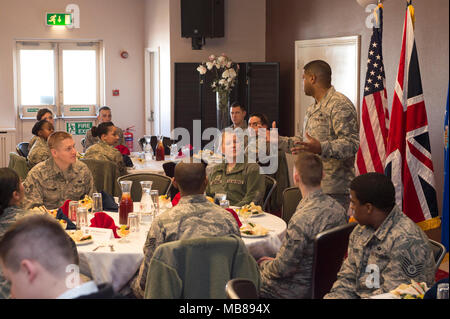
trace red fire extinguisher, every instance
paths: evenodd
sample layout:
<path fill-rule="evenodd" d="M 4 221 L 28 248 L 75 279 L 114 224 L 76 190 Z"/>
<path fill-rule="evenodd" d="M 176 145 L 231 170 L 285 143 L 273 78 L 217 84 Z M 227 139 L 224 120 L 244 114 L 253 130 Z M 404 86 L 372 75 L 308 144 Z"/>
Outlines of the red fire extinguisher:
<path fill-rule="evenodd" d="M 134 127 L 134 126 L 126 128 L 126 129 L 123 135 L 124 135 L 124 137 L 125 143 L 128 148 L 131 151 L 129 152 L 133 152 L 133 133 L 131 132 Z"/>

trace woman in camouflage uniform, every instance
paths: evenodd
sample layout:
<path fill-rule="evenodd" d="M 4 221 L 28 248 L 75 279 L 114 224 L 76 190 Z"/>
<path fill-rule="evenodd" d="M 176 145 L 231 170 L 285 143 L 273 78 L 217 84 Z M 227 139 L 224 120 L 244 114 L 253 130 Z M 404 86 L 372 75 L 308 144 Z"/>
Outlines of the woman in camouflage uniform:
<path fill-rule="evenodd" d="M 27 212 L 19 207 L 24 196 L 24 188 L 17 173 L 13 170 L 9 168 L 0 168 L 0 236 L 1 238 L 8 228 L 18 219 L 23 217 Z M 1 269 L 0 270 L 0 299 L 10 298 L 10 286 L 6 279 L 3 276 Z"/>
<path fill-rule="evenodd" d="M 243 152 L 243 148 L 235 133 L 231 132 L 224 132 L 222 135 L 222 152 L 225 156 L 226 162 L 214 166 L 210 174 L 206 194 L 212 197 L 217 193 L 226 193 L 231 206 L 243 206 L 254 202 L 257 206 L 262 204 L 265 191 L 265 182 L 264 177 L 260 173 L 258 164 L 254 163 L 249 163 L 244 160 Z"/>
<path fill-rule="evenodd" d="M 103 160 L 112 161 L 117 165 L 121 176 L 127 174 L 125 163 L 124 163 L 122 154 L 113 146 L 117 144 L 119 137 L 117 129 L 112 122 L 104 122 L 92 128 L 92 135 L 99 138 L 101 140 L 99 142 L 89 147 L 86 152 L 84 157 L 87 159 Z"/>
<path fill-rule="evenodd" d="M 49 122 L 54 126 L 54 119 L 53 114 L 51 110 L 47 108 L 42 108 L 37 112 L 37 116 L 36 117 L 37 121 L 44 120 L 45 120 Z M 28 147 L 28 151 L 31 151 L 31 149 L 38 138 L 37 136 L 33 136 L 29 143 Z"/>
<path fill-rule="evenodd" d="M 54 129 L 53 125 L 49 122 L 43 119 L 39 121 L 33 126 L 32 133 L 37 137 L 35 142 L 29 153 L 27 158 L 28 160 L 28 165 L 30 169 L 40 162 L 47 160 L 51 156 L 49 148 L 47 142 L 47 140 L 51 133 L 53 133 Z"/>

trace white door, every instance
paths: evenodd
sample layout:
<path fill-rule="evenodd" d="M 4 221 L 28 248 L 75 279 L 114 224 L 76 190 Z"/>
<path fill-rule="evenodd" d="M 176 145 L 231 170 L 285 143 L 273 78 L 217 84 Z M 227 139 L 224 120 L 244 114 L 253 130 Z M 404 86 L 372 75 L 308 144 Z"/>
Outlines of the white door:
<path fill-rule="evenodd" d="M 347 96 L 353 103 L 358 111 L 359 99 L 360 36 L 351 36 L 347 37 L 295 41 L 295 119 L 295 135 L 299 135 L 301 131 L 305 114 L 308 106 L 314 103 L 314 99 L 304 94 L 302 77 L 303 73 L 303 67 L 308 63 L 314 60 L 324 60 L 331 66 L 332 72 L 332 84 L 336 90 Z"/>
<path fill-rule="evenodd" d="M 145 121 L 145 135 L 159 135 L 161 131 L 161 119 L 160 96 L 160 76 L 159 47 L 156 49 L 146 49 L 145 52 L 145 115 L 144 113 Z"/>

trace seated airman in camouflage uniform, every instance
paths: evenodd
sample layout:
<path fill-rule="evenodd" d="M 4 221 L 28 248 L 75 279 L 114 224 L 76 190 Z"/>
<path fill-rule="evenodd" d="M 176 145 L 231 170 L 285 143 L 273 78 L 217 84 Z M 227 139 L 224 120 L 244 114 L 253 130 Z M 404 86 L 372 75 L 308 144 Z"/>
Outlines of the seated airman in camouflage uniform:
<path fill-rule="evenodd" d="M 335 90 L 331 83 L 331 68 L 326 62 L 318 60 L 305 64 L 303 78 L 305 95 L 315 97 L 315 103 L 307 108 L 301 136 L 289 137 L 279 137 L 278 142 L 280 150 L 295 153 L 302 150 L 314 153 L 321 156 L 324 168 L 324 177 L 322 181 L 322 188 L 325 193 L 333 197 L 347 210 L 349 206 L 349 185 L 354 176 L 354 168 L 355 156 L 359 147 L 359 130 L 356 109 L 351 101 L 345 96 Z"/>
<path fill-rule="evenodd" d="M 263 257 L 258 261 L 261 272 L 261 285 L 260 294 L 261 298 L 310 298 L 314 247 L 314 239 L 317 234 L 323 231 L 342 225 L 346 223 L 346 213 L 343 207 L 335 200 L 322 192 L 320 185 L 323 172 L 323 167 L 319 156 L 311 153 L 301 152 L 296 158 L 293 176 L 295 182 L 298 186 L 302 194 L 302 198 L 294 214 L 288 224 L 287 232 L 280 249 L 275 258 Z"/>
<path fill-rule="evenodd" d="M 24 196 L 24 188 L 17 173 L 13 170 L 9 168 L 0 168 L 0 188 L 1 192 L 0 201 L 0 239 L 8 229 L 19 219 L 27 215 L 36 214 L 35 212 L 25 210 L 20 207 Z M 0 299 L 5 299 L 10 298 L 10 285 L 3 275 L 0 268 Z"/>
<path fill-rule="evenodd" d="M 255 163 L 249 163 L 245 161 L 242 146 L 234 132 L 224 132 L 222 135 L 222 152 L 225 156 L 225 162 L 217 165 L 213 167 L 209 176 L 209 182 L 206 191 L 207 195 L 213 197 L 217 193 L 226 193 L 231 206 L 243 206 L 253 202 L 258 205 L 262 204 L 263 199 L 265 192 L 265 181 L 259 170 L 259 165 Z"/>
<path fill-rule="evenodd" d="M 231 213 L 212 203 L 203 195 L 207 182 L 205 167 L 202 163 L 185 163 L 183 162 L 176 165 L 173 183 L 180 190 L 181 198 L 177 205 L 156 217 L 150 228 L 144 248 L 144 259 L 137 274 L 131 282 L 131 287 L 136 298 L 143 298 L 149 264 L 155 250 L 161 244 L 178 240 L 183 240 L 201 237 L 207 237 L 224 236 L 233 234 L 240 237 L 239 226 Z"/>
<path fill-rule="evenodd" d="M 108 106 L 104 106 L 99 109 L 99 110 L 97 118 L 98 122 L 98 125 L 105 122 L 110 122 L 112 121 L 112 117 L 111 110 Z M 83 152 L 87 152 L 85 151 L 91 146 L 99 142 L 100 142 L 100 138 L 96 136 L 93 136 L 92 128 L 91 130 L 88 130 L 84 139 Z M 118 126 L 117 129 L 117 134 L 119 138 L 118 139 L 113 146 L 122 145 L 126 146 L 125 143 L 122 128 L 121 130 Z"/>
<path fill-rule="evenodd" d="M 390 179 L 383 174 L 375 173 L 368 173 L 357 177 L 350 183 L 351 207 L 358 224 L 350 235 L 348 249 L 348 256 L 345 260 L 337 276 L 337 280 L 330 291 L 324 298 L 329 299 L 346 299 L 367 298 L 373 295 L 386 293 L 402 284 L 410 284 L 412 279 L 418 282 L 426 282 L 429 287 L 434 283 L 436 267 L 431 246 L 427 236 L 410 218 L 405 215 L 395 203 L 395 189 Z"/>
<path fill-rule="evenodd" d="M 51 123 L 53 127 L 55 126 L 54 121 L 53 114 L 51 110 L 46 108 L 41 108 L 37 113 L 36 117 L 37 121 L 45 120 Z M 38 138 L 37 136 L 33 136 L 29 143 L 28 147 L 28 151 L 31 151 L 31 149 Z"/>
<path fill-rule="evenodd" d="M 30 169 L 39 163 L 46 160 L 51 157 L 50 151 L 48 147 L 47 141 L 48 137 L 54 130 L 53 125 L 49 122 L 45 120 L 39 120 L 33 127 L 32 132 L 37 138 L 27 157 L 28 165 Z"/>
<path fill-rule="evenodd" d="M 24 207 L 27 209 L 37 206 L 43 205 L 50 209 L 55 209 L 60 207 L 67 200 L 79 200 L 86 195 L 92 196 L 94 189 L 94 184 L 92 175 L 88 167 L 83 163 L 77 160 L 75 145 L 71 135 L 65 132 L 55 132 L 50 135 L 47 142 L 51 152 L 52 157 L 32 168 L 24 182 L 25 192 Z"/>
<path fill-rule="evenodd" d="M 115 163 L 118 167 L 120 175 L 124 175 L 128 173 L 124 162 L 122 154 L 117 149 L 113 147 L 117 142 L 119 138 L 117 133 L 117 129 L 112 122 L 103 122 L 97 127 L 94 126 L 91 130 L 94 137 L 100 137 L 100 142 L 89 147 L 86 152 L 84 158 L 89 159 L 102 160 L 111 161 Z"/>

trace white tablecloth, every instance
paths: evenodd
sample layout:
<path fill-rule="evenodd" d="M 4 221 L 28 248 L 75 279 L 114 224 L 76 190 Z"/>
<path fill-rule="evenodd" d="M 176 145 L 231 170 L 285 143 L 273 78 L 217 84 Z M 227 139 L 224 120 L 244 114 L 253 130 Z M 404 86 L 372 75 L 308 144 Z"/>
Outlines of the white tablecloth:
<path fill-rule="evenodd" d="M 97 284 L 104 283 L 111 283 L 116 292 L 120 289 L 129 281 L 139 268 L 143 258 L 143 248 L 149 228 L 145 229 L 140 225 L 140 232 L 133 237 L 127 238 L 130 241 L 124 243 L 122 239 L 112 239 L 108 242 L 113 245 L 115 251 L 113 253 L 108 246 L 99 248 L 95 251 L 92 250 L 103 243 L 95 241 L 91 244 L 78 246 L 81 273 L 89 276 L 93 278 Z M 252 217 L 249 221 L 259 224 L 269 229 L 270 231 L 268 236 L 259 238 L 242 238 L 250 253 L 257 259 L 263 256 L 274 256 L 281 246 L 281 242 L 286 232 L 286 223 L 281 219 L 276 216 L 269 214 L 265 214 L 262 216 Z M 118 213 L 108 213 L 114 220 L 117 226 L 119 224 L 119 218 Z M 134 202 L 136 212 L 139 204 Z"/>

